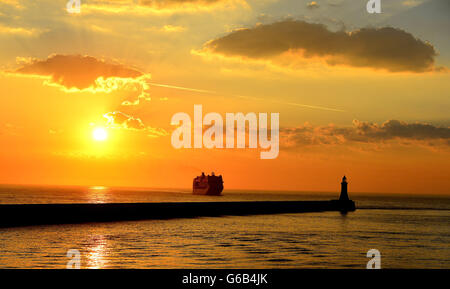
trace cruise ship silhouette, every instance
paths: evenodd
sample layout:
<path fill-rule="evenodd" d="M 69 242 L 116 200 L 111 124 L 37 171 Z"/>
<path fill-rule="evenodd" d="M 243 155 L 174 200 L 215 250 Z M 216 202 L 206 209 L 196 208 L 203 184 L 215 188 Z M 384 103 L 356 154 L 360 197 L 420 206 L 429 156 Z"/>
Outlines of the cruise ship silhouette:
<path fill-rule="evenodd" d="M 223 180 L 221 175 L 217 176 L 216 177 L 213 171 L 211 175 L 207 175 L 203 172 L 202 171 L 202 175 L 196 177 L 193 181 L 193 194 L 200 195 L 213 195 L 217 196 L 222 194 L 223 189 Z"/>

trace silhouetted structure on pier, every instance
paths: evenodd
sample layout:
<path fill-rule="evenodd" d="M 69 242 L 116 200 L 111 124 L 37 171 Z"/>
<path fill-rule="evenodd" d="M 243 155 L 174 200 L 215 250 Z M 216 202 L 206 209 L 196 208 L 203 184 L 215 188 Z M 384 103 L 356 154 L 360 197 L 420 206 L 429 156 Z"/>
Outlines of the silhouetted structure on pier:
<path fill-rule="evenodd" d="M 347 181 L 346 176 L 344 176 L 341 183 L 341 191 L 339 200 L 342 201 L 349 201 L 348 193 L 347 190 L 347 183 L 346 179 Z"/>
<path fill-rule="evenodd" d="M 335 206 L 339 207 L 341 212 L 353 211 L 357 209 L 356 208 L 354 201 L 350 200 L 348 196 L 348 185 L 346 176 L 345 175 L 342 179 L 341 186 L 341 191 L 340 195 L 339 200 L 331 200 L 337 205 Z"/>

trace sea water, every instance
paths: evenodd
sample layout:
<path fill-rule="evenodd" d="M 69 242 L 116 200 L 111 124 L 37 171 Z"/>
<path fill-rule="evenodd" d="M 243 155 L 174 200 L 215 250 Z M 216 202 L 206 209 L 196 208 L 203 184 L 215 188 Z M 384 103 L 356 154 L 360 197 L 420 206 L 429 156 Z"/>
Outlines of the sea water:
<path fill-rule="evenodd" d="M 0 228 L 0 268 L 65 268 L 68 261 L 67 251 L 73 249 L 80 251 L 81 268 L 359 268 L 364 269 L 370 259 L 365 254 L 371 249 L 377 249 L 381 254 L 381 268 L 450 268 L 450 198 L 443 196 L 411 196 L 391 194 L 366 194 L 350 193 L 350 197 L 356 201 L 357 211 L 346 214 L 331 212 L 244 216 L 207 217 L 183 219 L 127 221 L 122 222 L 35 226 L 11 228 Z M 0 203 L 91 203 L 114 202 L 158 202 L 288 200 L 325 200 L 337 198 L 338 193 L 224 191 L 224 196 L 194 196 L 187 190 L 158 190 L 94 187 L 63 187 L 7 186 L 0 186 Z"/>

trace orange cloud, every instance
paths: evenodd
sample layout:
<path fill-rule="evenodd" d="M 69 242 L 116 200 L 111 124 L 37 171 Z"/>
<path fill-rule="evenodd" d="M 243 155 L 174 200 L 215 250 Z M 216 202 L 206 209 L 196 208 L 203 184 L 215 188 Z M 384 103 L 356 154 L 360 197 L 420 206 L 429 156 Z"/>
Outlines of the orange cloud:
<path fill-rule="evenodd" d="M 144 125 L 144 124 L 140 118 L 136 118 L 119 111 L 115 111 L 113 112 L 109 112 L 103 115 L 107 120 L 107 125 L 110 127 L 120 129 L 127 129 L 131 130 L 144 131 L 151 137 L 156 137 L 169 135 L 164 129 L 160 128 L 155 128 L 148 126 Z"/>
<path fill-rule="evenodd" d="M 55 54 L 44 60 L 34 60 L 20 68 L 16 70 L 16 73 L 25 74 L 35 74 L 43 76 L 50 76 L 53 82 L 64 86 L 69 89 L 73 87 L 80 89 L 84 89 L 95 85 L 95 81 L 100 77 L 107 78 L 111 77 L 128 78 L 136 78 L 144 74 L 133 68 L 126 67 L 120 64 L 111 64 L 90 56 L 74 55 L 59 55 Z"/>
<path fill-rule="evenodd" d="M 94 0 L 82 5 L 82 9 L 83 13 L 88 13 L 93 12 L 129 14 L 143 15 L 155 13 L 166 13 L 185 12 L 208 11 L 220 8 L 233 8 L 237 6 L 248 7 L 248 5 L 245 0 L 140 0 L 136 1 L 132 0 Z"/>
<path fill-rule="evenodd" d="M 131 91 L 136 91 L 138 94 L 134 101 L 127 100 L 122 103 L 124 105 L 138 105 L 142 99 L 146 100 L 150 100 L 147 81 L 152 77 L 148 74 L 145 74 L 134 68 L 128 67 L 122 64 L 114 63 L 109 63 L 91 56 L 73 55 L 62 55 L 54 54 L 43 60 L 20 58 L 19 59 L 23 66 L 17 69 L 15 73 L 21 75 L 29 75 L 47 78 L 46 85 L 59 87 L 68 92 L 88 91 L 93 93 L 98 92 L 103 92 L 107 93 L 118 90 L 123 89 Z"/>
<path fill-rule="evenodd" d="M 279 22 L 243 29 L 236 30 L 227 35 L 208 42 L 204 46 L 204 50 L 214 54 L 230 57 L 241 57 L 246 59 L 267 60 L 272 60 L 283 66 L 290 65 L 294 59 L 313 61 L 321 61 L 329 66 L 342 65 L 354 67 L 364 67 L 376 69 L 382 69 L 392 72 L 422 72 L 435 70 L 434 64 L 437 53 L 432 45 L 416 38 L 411 34 L 402 30 L 390 27 L 378 28 L 364 28 L 350 32 L 340 31 L 334 32 L 327 29 L 324 25 L 308 23 L 303 21 L 286 20 Z M 283 61 L 283 57 L 288 57 L 289 61 Z"/>
<path fill-rule="evenodd" d="M 229 0 L 139 0 L 139 4 L 141 5 L 154 7 L 158 8 L 175 7 L 180 7 L 187 4 L 193 4 L 201 6 L 207 6 L 214 5 L 220 2 L 226 2 Z"/>

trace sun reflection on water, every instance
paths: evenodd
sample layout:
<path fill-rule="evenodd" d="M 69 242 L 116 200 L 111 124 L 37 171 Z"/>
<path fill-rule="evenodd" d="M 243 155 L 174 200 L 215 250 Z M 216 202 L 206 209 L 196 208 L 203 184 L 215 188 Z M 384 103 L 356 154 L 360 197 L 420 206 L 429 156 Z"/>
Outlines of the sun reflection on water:
<path fill-rule="evenodd" d="M 86 256 L 87 260 L 87 268 L 94 269 L 99 269 L 105 267 L 108 251 L 107 240 L 104 235 L 96 235 L 91 237 L 88 244 Z"/>
<path fill-rule="evenodd" d="M 92 186 L 87 189 L 87 197 L 90 203 L 106 203 L 111 201 L 110 190 L 108 187 L 102 186 Z"/>

